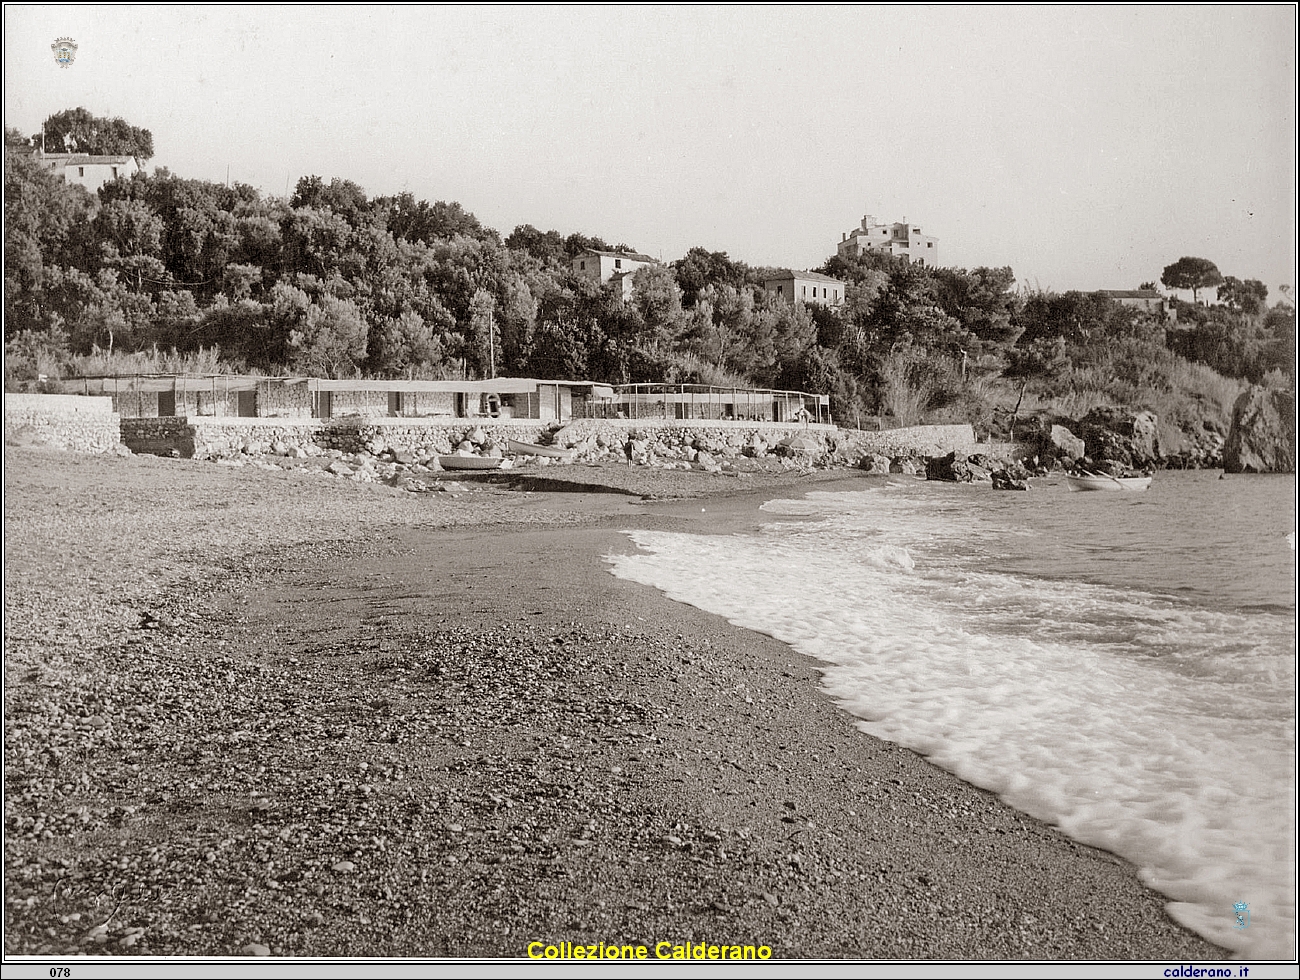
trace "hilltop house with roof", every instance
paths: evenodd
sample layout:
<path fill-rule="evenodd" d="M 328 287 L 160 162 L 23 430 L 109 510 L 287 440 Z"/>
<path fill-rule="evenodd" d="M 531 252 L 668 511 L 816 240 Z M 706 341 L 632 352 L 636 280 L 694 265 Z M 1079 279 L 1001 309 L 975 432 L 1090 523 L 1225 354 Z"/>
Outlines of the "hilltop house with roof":
<path fill-rule="evenodd" d="M 930 267 L 938 265 L 937 237 L 922 235 L 920 227 L 908 224 L 905 217 L 902 222 L 886 223 L 879 221 L 874 215 L 864 215 L 859 227 L 842 235 L 842 240 L 837 247 L 838 254 L 845 258 L 855 258 L 867 253 L 882 254 L 900 257 L 907 262 Z"/>
<path fill-rule="evenodd" d="M 572 258 L 571 265 L 573 273 L 600 283 L 615 281 L 621 291 L 624 301 L 630 300 L 633 292 L 632 275 L 636 270 L 657 263 L 653 257 L 639 253 L 587 249 Z"/>
<path fill-rule="evenodd" d="M 809 303 L 838 308 L 845 300 L 845 283 L 831 277 L 812 272 L 787 270 L 779 275 L 764 279 L 764 291 L 770 297 L 778 297 L 792 303 Z"/>
<path fill-rule="evenodd" d="M 69 182 L 81 185 L 93 194 L 106 183 L 121 177 L 129 178 L 142 169 L 136 158 L 127 154 L 111 155 L 95 155 L 83 153 L 44 153 L 37 151 L 32 157 L 40 166 Z"/>
<path fill-rule="evenodd" d="M 1137 290 L 1099 290 L 1101 294 L 1123 306 L 1140 309 L 1146 313 L 1163 316 L 1172 323 L 1176 318 L 1176 310 L 1167 304 L 1165 297 L 1155 289 L 1139 289 Z"/>

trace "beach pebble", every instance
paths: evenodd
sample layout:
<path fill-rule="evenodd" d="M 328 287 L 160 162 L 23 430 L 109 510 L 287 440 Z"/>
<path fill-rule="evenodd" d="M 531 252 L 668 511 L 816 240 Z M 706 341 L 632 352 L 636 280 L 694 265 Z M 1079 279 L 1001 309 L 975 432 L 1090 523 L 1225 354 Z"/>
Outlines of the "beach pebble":
<path fill-rule="evenodd" d="M 269 947 L 265 945 L 257 943 L 249 943 L 240 950 L 242 954 L 247 956 L 262 957 L 268 957 L 272 954 Z"/>

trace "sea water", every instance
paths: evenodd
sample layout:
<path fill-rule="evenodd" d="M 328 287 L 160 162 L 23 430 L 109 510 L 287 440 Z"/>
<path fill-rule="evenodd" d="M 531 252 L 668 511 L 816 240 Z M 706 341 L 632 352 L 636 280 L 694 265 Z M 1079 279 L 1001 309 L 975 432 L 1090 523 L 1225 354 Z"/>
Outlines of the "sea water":
<path fill-rule="evenodd" d="M 818 492 L 762 505 L 771 521 L 753 533 L 697 534 L 633 531 L 638 553 L 608 557 L 615 575 L 657 587 L 673 597 L 777 638 L 822 661 L 825 689 L 872 734 L 903 745 L 1077 839 L 1133 861 L 1145 882 L 1169 898 L 1169 913 L 1185 926 L 1248 959 L 1295 956 L 1295 481 L 1293 477 L 1158 473 L 1149 492 L 1073 492 L 1050 480 L 1025 494 L 896 477 L 861 490 Z"/>

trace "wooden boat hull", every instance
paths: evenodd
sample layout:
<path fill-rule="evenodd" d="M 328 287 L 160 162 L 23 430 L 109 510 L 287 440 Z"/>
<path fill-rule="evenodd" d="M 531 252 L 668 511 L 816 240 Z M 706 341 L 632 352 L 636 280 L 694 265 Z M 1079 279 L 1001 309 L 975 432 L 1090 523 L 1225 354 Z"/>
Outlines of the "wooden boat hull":
<path fill-rule="evenodd" d="M 1066 475 L 1067 488 L 1071 491 L 1119 491 L 1139 492 L 1147 490 L 1152 482 L 1152 477 L 1132 477 L 1120 478 L 1088 475 L 1082 476 Z"/>
<path fill-rule="evenodd" d="M 507 440 L 507 450 L 516 455 L 527 455 L 557 459 L 572 459 L 574 455 L 574 450 L 550 446 L 543 446 L 512 440 Z"/>
<path fill-rule="evenodd" d="M 439 465 L 445 470 L 488 470 L 500 468 L 503 458 L 496 457 L 446 455 L 438 457 Z"/>

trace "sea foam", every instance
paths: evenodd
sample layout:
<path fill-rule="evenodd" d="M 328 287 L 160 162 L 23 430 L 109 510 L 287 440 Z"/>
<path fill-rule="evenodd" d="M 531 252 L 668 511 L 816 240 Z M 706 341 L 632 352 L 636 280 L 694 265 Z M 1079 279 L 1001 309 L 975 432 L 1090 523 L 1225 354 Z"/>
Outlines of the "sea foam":
<path fill-rule="evenodd" d="M 608 558 L 615 575 L 657 587 L 671 596 L 782 640 L 823 662 L 823 687 L 871 733 L 905 746 L 1082 842 L 1111 850 L 1136 864 L 1144 881 L 1170 898 L 1169 911 L 1179 922 L 1250 959 L 1294 956 L 1294 662 L 1288 617 L 1206 609 L 1165 596 L 1097 584 L 988 571 L 990 554 L 1024 528 L 954 510 L 948 501 L 901 486 L 874 491 L 812 494 L 801 500 L 769 502 L 763 509 L 778 519 L 756 534 L 722 536 L 634 531 L 639 553 Z M 1253 914 L 1249 929 L 1234 929 L 1233 904 L 1247 901 Z"/>

